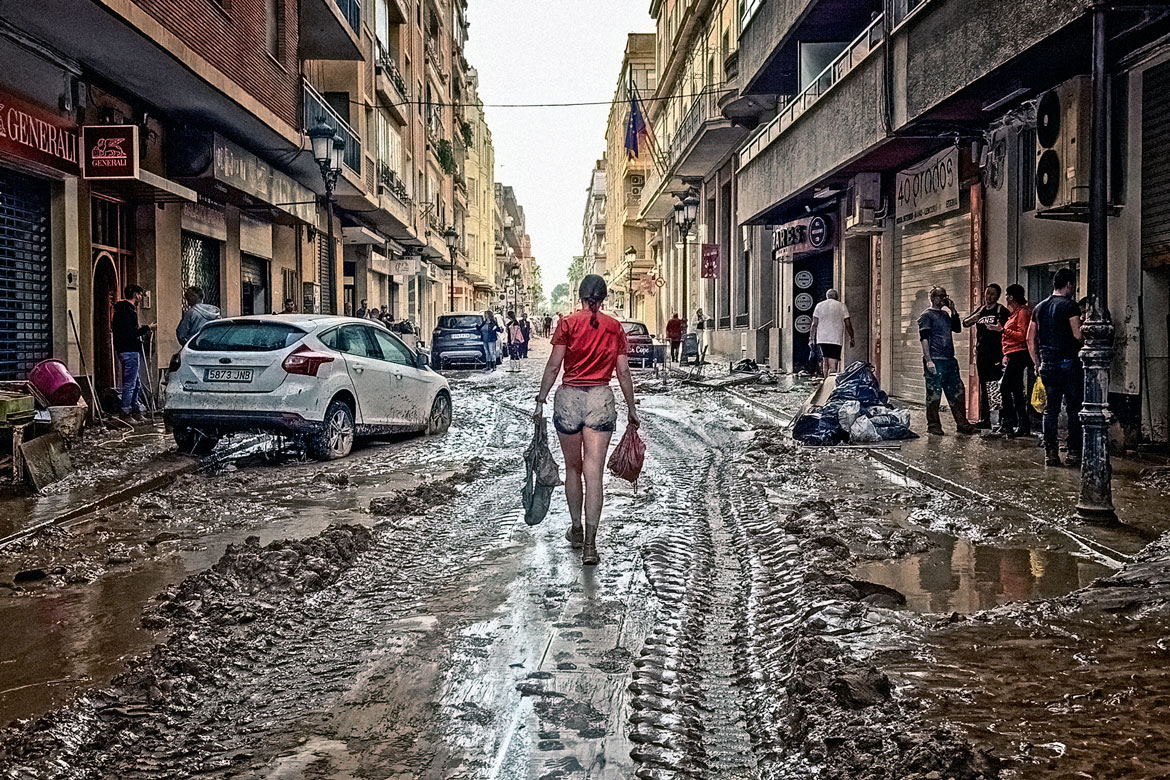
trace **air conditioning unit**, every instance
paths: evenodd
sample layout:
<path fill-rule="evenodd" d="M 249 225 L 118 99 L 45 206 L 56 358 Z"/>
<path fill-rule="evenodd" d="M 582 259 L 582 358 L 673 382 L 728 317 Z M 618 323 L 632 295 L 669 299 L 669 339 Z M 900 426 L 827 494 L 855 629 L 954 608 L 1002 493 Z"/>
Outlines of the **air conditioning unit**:
<path fill-rule="evenodd" d="M 644 176 L 642 175 L 635 174 L 630 177 L 631 184 L 635 186 L 640 187 L 644 184 Z"/>
<path fill-rule="evenodd" d="M 1054 88 L 1041 97 L 1037 106 L 1035 191 L 1038 210 L 1063 210 L 1075 206 L 1085 206 L 1089 198 L 1090 152 L 1091 144 L 1091 84 L 1088 76 L 1078 76 Z"/>
<path fill-rule="evenodd" d="M 883 221 L 876 216 L 881 207 L 881 185 L 879 173 L 863 173 L 855 175 L 851 180 L 846 190 L 845 217 L 845 230 L 854 233 L 864 233 L 881 232 Z"/>
<path fill-rule="evenodd" d="M 641 186 L 632 186 L 630 191 L 632 195 L 640 195 L 642 188 Z"/>

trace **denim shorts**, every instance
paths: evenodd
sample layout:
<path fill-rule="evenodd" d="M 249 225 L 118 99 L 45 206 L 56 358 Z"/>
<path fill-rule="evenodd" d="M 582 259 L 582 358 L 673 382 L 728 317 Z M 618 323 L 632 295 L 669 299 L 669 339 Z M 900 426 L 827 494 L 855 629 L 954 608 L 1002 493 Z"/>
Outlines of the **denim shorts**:
<path fill-rule="evenodd" d="M 617 419 L 615 399 L 612 389 L 607 384 L 587 387 L 561 386 L 554 395 L 553 424 L 557 431 L 567 435 L 577 434 L 587 427 L 598 432 L 614 432 Z"/>

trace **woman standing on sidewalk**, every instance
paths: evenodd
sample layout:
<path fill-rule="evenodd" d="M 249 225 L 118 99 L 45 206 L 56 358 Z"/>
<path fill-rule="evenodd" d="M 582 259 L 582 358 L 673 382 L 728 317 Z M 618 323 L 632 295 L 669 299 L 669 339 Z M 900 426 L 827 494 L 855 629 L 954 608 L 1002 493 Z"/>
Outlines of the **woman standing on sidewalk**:
<path fill-rule="evenodd" d="M 1002 344 L 1004 372 L 1002 380 L 1003 414 L 1002 428 L 1007 437 L 1028 436 L 1031 431 L 1028 401 L 1030 395 L 1026 376 L 1035 368 L 1027 348 L 1027 334 L 1031 320 L 1031 313 L 1024 288 L 1018 284 L 1012 284 L 1006 288 L 1006 300 L 1010 315 L 1002 330 Z"/>
<path fill-rule="evenodd" d="M 552 338 L 552 349 L 536 399 L 534 418 L 543 418 L 547 396 L 563 366 L 564 376 L 555 396 L 553 422 L 558 434 L 566 468 L 565 491 L 572 523 L 565 536 L 574 548 L 583 547 L 582 563 L 589 566 L 599 563 L 596 540 L 604 499 L 602 482 L 606 453 L 617 422 L 616 405 L 610 382 L 615 372 L 628 409 L 628 425 L 639 426 L 628 360 L 628 345 L 625 333 L 617 320 L 599 311 L 608 291 L 605 281 L 599 275 L 589 274 L 580 282 L 579 293 L 583 308 L 560 320 Z"/>

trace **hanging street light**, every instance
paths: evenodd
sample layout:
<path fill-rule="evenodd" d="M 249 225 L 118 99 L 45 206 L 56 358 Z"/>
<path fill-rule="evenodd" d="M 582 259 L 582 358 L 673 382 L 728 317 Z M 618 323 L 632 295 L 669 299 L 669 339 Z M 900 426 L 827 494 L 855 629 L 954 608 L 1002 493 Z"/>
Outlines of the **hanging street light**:
<path fill-rule="evenodd" d="M 633 279 L 634 267 L 637 256 L 636 249 L 631 245 L 625 251 L 624 256 L 627 263 L 628 285 L 627 306 L 627 316 L 629 320 L 634 320 L 633 303 Z"/>
<path fill-rule="evenodd" d="M 693 187 L 680 197 L 680 202 L 675 205 L 674 210 L 675 225 L 683 239 L 682 288 L 682 306 L 685 316 L 689 317 L 686 311 L 689 307 L 689 235 L 698 215 L 699 199 Z"/>
<path fill-rule="evenodd" d="M 306 132 L 310 139 L 313 160 L 318 164 L 324 185 L 327 217 L 328 260 L 332 272 L 336 266 L 333 218 L 333 201 L 335 185 L 340 171 L 346 145 L 344 139 L 338 137 L 336 129 L 327 123 L 323 117 L 319 117 L 316 124 Z M 330 289 L 324 292 L 328 297 L 330 314 L 336 309 L 335 286 L 331 284 Z"/>
<path fill-rule="evenodd" d="M 448 227 L 444 233 L 445 242 L 449 251 L 450 259 L 450 274 L 449 307 L 453 314 L 455 310 L 455 275 L 456 255 L 460 236 L 453 225 Z"/>

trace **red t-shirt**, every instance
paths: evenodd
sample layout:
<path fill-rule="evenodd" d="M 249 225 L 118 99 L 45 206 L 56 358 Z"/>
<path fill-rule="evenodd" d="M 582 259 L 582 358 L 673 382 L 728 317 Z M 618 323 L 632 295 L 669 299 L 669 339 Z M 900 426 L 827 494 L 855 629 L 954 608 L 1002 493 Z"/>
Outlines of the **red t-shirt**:
<path fill-rule="evenodd" d="M 626 334 L 617 320 L 605 314 L 597 312 L 597 328 L 591 326 L 592 311 L 583 309 L 561 319 L 550 342 L 555 346 L 566 346 L 562 384 L 567 386 L 586 387 L 608 385 L 615 371 L 618 356 L 628 354 L 629 349 Z"/>

